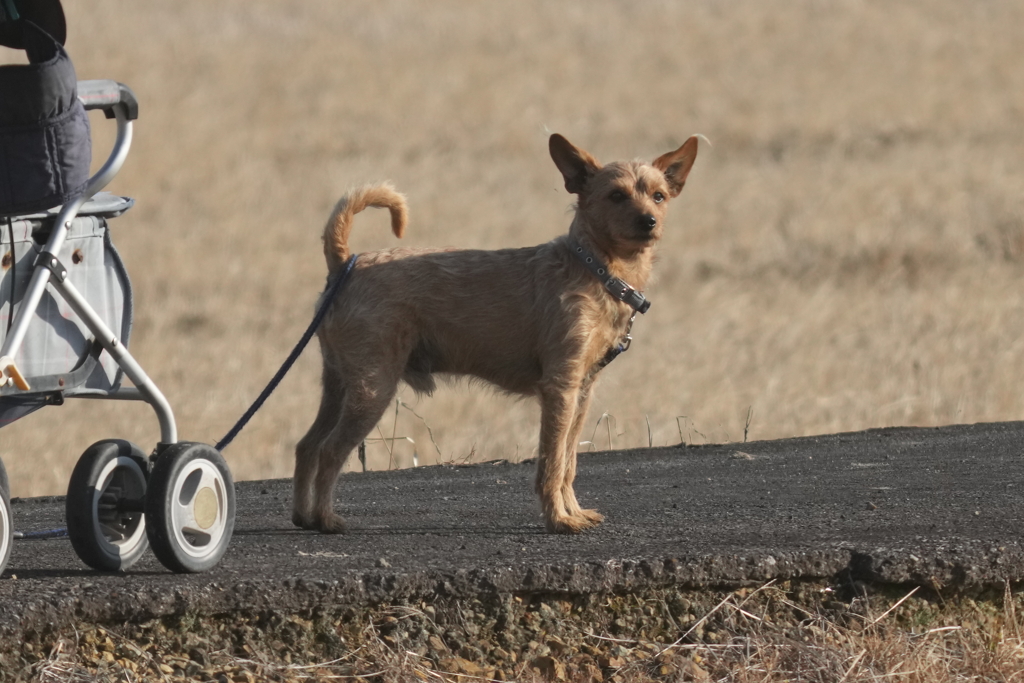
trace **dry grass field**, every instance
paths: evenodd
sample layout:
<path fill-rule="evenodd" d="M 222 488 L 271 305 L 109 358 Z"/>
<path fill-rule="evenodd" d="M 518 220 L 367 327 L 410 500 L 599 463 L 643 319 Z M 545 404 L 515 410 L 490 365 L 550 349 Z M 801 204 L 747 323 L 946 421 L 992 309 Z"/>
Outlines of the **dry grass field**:
<path fill-rule="evenodd" d="M 68 3 L 69 48 L 81 78 L 114 78 L 132 86 L 141 103 L 133 154 L 110 190 L 137 198 L 137 207 L 111 225 L 137 291 L 133 351 L 174 405 L 182 438 L 213 442 L 224 434 L 276 370 L 309 322 L 325 274 L 319 232 L 335 200 L 352 185 L 390 178 L 410 199 L 409 244 L 492 248 L 539 243 L 567 230 L 571 200 L 547 154 L 546 137 L 557 130 L 601 159 L 654 157 L 699 132 L 707 137 L 683 196 L 674 203 L 649 296 L 654 306 L 635 324 L 633 349 L 606 369 L 585 432 L 596 448 L 782 437 L 893 425 L 928 425 L 1019 419 L 1024 416 L 1024 66 L 1019 53 L 1024 4 L 1016 2 L 806 0 L 518 2 L 241 0 L 156 2 L 77 0 Z M 415 448 L 420 462 L 531 458 L 537 437 L 537 406 L 462 383 L 420 400 L 404 388 L 402 406 L 383 420 L 379 436 L 412 439 L 370 444 L 371 467 L 409 466 Z M 41 411 L 3 430 L 0 445 L 15 496 L 62 493 L 77 456 L 96 439 L 123 436 L 151 449 L 159 433 L 145 405 L 73 402 Z M 293 446 L 311 422 L 318 402 L 319 357 L 311 348 L 226 456 L 238 479 L 291 476 Z M 384 216 L 362 214 L 354 232 L 354 250 L 394 245 Z M 110 125 L 94 118 L 97 146 L 108 145 Z"/>

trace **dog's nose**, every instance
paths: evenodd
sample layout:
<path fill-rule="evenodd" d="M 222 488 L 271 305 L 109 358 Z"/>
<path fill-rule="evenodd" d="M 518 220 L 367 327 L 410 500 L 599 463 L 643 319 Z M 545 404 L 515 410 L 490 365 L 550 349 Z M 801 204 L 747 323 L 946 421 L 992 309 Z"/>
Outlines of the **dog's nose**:
<path fill-rule="evenodd" d="M 657 226 L 657 218 L 650 214 L 644 214 L 639 217 L 639 224 L 642 229 L 649 231 L 654 230 Z"/>

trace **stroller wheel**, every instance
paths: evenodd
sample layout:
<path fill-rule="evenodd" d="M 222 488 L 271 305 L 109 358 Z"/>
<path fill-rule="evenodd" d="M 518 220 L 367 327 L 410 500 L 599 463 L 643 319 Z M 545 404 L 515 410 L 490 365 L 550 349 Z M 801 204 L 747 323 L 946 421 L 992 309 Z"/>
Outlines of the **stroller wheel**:
<path fill-rule="evenodd" d="M 8 478 L 2 462 L 0 460 L 0 574 L 5 568 L 11 552 L 13 533 L 13 525 L 10 506 Z"/>
<path fill-rule="evenodd" d="M 147 486 L 147 460 L 138 447 L 125 440 L 104 440 L 91 445 L 78 461 L 70 479 L 66 501 L 66 516 L 70 541 L 78 557 L 92 568 L 103 571 L 115 571 L 127 569 L 144 554 L 148 545 L 145 530 L 145 520 L 142 508 Z"/>
<path fill-rule="evenodd" d="M 154 553 L 163 565 L 174 572 L 201 572 L 213 567 L 223 555 L 232 535 L 235 513 L 235 493 L 232 478 L 226 463 L 217 450 L 205 444 L 182 442 L 168 447 L 158 455 L 150 479 L 145 508 L 149 541 Z"/>

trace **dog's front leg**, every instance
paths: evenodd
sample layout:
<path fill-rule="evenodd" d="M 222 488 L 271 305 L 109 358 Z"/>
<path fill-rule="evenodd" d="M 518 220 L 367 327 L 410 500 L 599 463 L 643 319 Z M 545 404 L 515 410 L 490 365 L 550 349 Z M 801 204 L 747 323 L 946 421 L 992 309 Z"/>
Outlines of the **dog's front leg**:
<path fill-rule="evenodd" d="M 575 518 L 582 518 L 586 520 L 585 528 L 596 526 L 604 520 L 603 515 L 592 509 L 582 509 L 576 498 L 573 485 L 577 467 L 577 451 L 580 444 L 579 440 L 590 405 L 595 377 L 590 374 L 583 382 L 578 394 L 575 416 L 566 439 L 566 462 L 562 490 L 563 499 L 568 514 Z"/>
<path fill-rule="evenodd" d="M 567 437 L 571 434 L 579 403 L 580 393 L 579 382 L 563 381 L 546 382 L 540 389 L 541 415 L 541 428 L 536 487 L 541 503 L 547 529 L 550 533 L 576 533 L 592 525 L 585 516 L 572 514 L 567 507 L 565 495 L 565 481 L 570 463 L 567 454 Z"/>

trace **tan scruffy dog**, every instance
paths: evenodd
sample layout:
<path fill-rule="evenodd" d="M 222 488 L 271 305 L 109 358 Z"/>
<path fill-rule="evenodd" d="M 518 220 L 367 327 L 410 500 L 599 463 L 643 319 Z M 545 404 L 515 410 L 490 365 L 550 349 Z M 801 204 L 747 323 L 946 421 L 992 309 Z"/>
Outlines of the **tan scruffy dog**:
<path fill-rule="evenodd" d="M 695 137 L 649 164 L 637 161 L 603 165 L 556 133 L 549 140 L 550 153 L 570 192 L 579 196 L 569 233 L 540 246 L 492 251 L 394 248 L 360 255 L 344 289 L 331 304 L 318 333 L 323 356 L 323 394 L 316 420 L 296 448 L 293 521 L 297 526 L 332 534 L 344 531 L 345 523 L 333 510 L 333 494 L 339 472 L 353 449 L 369 434 L 394 399 L 400 379 L 420 393 L 430 394 L 436 387 L 433 376 L 471 375 L 485 380 L 510 393 L 537 397 L 542 407 L 536 486 L 549 532 L 574 533 L 599 524 L 604 518 L 597 511 L 581 509 L 574 492 L 578 442 L 598 372 L 628 345 L 631 320 L 649 305 L 640 293 L 649 278 L 669 199 L 680 194 L 699 147 Z M 369 206 L 390 209 L 393 233 L 401 238 L 408 217 L 404 197 L 387 184 L 361 188 L 339 201 L 324 231 L 324 250 L 331 276 L 338 277 L 349 256 L 348 240 L 354 215 Z"/>

